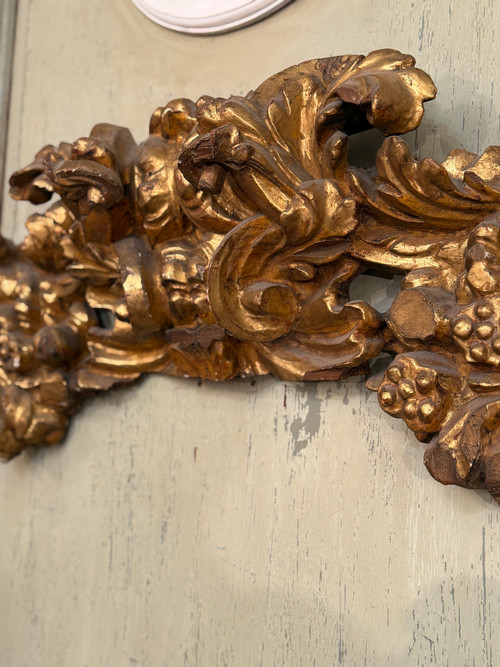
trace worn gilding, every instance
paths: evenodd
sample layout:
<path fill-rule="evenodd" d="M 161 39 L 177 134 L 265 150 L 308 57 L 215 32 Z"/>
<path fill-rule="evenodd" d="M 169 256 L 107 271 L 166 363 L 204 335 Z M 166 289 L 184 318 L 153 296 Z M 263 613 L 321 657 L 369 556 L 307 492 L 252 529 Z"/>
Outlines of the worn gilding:
<path fill-rule="evenodd" d="M 1 453 L 7 460 L 29 445 L 50 445 L 63 438 L 69 417 L 87 395 L 135 380 L 145 371 L 218 380 L 269 373 L 286 380 L 324 380 L 369 373 L 369 361 L 385 351 L 394 357 L 383 374 L 368 379 L 384 411 L 403 420 L 427 446 L 424 463 L 438 481 L 488 490 L 500 501 L 500 147 L 490 147 L 480 156 L 461 150 L 453 151 L 443 163 L 413 157 L 404 141 L 395 136 L 415 129 L 423 117 L 423 103 L 436 95 L 432 81 L 408 56 L 387 48 L 365 56 L 346 56 L 309 61 L 275 75 L 245 97 L 177 99 L 152 113 L 149 137 L 138 146 L 127 129 L 99 123 L 86 138 L 41 149 L 33 163 L 11 176 L 11 196 L 40 204 L 59 196 L 49 209 L 27 219 L 28 236 L 19 247 L 3 239 L 0 252 Z M 404 276 L 400 292 L 388 312 L 382 313 L 364 301 L 349 299 L 350 283 L 362 273 Z M 373 127 L 387 136 L 371 169 L 352 167 L 348 160 L 349 136 Z"/>

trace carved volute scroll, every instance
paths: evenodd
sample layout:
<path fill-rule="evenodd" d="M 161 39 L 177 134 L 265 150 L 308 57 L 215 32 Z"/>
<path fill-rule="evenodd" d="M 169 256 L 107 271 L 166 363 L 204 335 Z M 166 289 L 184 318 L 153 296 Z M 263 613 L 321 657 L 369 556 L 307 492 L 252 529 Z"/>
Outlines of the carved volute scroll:
<path fill-rule="evenodd" d="M 426 446 L 425 465 L 440 483 L 487 489 L 500 502 L 500 147 L 489 147 L 481 156 L 455 149 L 441 165 L 430 158 L 416 160 L 399 135 L 417 128 L 423 116 L 423 103 L 437 94 L 432 81 L 409 56 L 387 48 L 362 56 L 352 55 L 308 61 L 277 74 L 244 97 L 176 99 L 152 113 L 149 137 L 138 146 L 127 129 L 99 123 L 86 138 L 41 149 L 33 163 L 11 176 L 11 196 L 41 204 L 58 195 L 55 204 L 27 220 L 28 235 L 19 247 L 2 239 L 0 253 L 1 455 L 8 460 L 27 446 L 51 445 L 63 439 L 69 418 L 86 396 L 151 372 L 216 380 L 271 373 L 284 380 L 332 380 L 355 374 L 369 374 L 369 361 L 384 351 L 394 356 L 384 373 L 368 380 L 385 413 L 403 419 Z M 402 288 L 388 312 L 381 313 L 366 302 L 349 298 L 352 279 L 366 273 L 403 274 Z M 352 167 L 348 160 L 349 136 L 373 127 L 387 136 L 371 169 Z"/>

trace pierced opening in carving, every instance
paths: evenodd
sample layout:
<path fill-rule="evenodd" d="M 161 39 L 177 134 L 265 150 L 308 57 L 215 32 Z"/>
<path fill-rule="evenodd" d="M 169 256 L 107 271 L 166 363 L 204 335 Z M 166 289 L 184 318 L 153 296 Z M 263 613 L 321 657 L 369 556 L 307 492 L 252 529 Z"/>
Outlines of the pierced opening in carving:
<path fill-rule="evenodd" d="M 94 311 L 97 317 L 99 324 L 100 328 L 108 330 L 113 330 L 115 323 L 115 315 L 111 310 L 103 308 L 95 308 Z"/>
<path fill-rule="evenodd" d="M 394 355 L 387 352 L 384 352 L 369 361 L 370 373 L 372 377 L 382 373 L 386 371 L 386 370 L 394 360 Z"/>
<path fill-rule="evenodd" d="M 385 138 L 383 134 L 376 129 L 372 129 L 349 136 L 348 162 L 351 167 L 366 168 L 372 167 L 375 162 L 377 153 L 381 147 Z"/>
<path fill-rule="evenodd" d="M 351 300 L 361 300 L 367 302 L 380 313 L 388 312 L 394 300 L 401 290 L 400 286 L 404 276 L 395 274 L 391 277 L 387 277 L 367 272 L 356 277 L 351 283 L 349 287 L 349 296 Z"/>

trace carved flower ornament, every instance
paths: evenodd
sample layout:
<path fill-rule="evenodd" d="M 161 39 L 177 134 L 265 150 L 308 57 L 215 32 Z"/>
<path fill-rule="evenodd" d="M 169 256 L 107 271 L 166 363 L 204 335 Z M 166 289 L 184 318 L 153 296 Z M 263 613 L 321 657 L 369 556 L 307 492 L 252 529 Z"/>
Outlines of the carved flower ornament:
<path fill-rule="evenodd" d="M 353 374 L 369 374 L 369 360 L 386 351 L 395 357 L 382 375 L 367 380 L 385 413 L 403 419 L 419 440 L 426 442 L 425 465 L 441 483 L 487 489 L 500 503 L 500 147 L 490 147 L 481 156 L 455 149 L 441 165 L 430 158 L 414 160 L 406 143 L 395 136 L 415 129 L 423 117 L 423 103 L 437 94 L 432 81 L 408 56 L 387 48 L 362 56 L 351 55 L 307 61 L 275 75 L 244 97 L 176 99 L 152 113 L 149 137 L 138 146 L 127 129 L 99 123 L 85 139 L 43 148 L 30 165 L 10 177 L 11 196 L 40 204 L 59 196 L 54 206 L 27 219 L 28 235 L 20 247 L 2 239 L 0 305 L 1 455 L 8 460 L 28 445 L 50 445 L 63 438 L 69 417 L 87 395 L 136 379 L 145 371 L 218 380 L 270 373 L 284 380 L 334 380 Z M 350 299 L 349 288 L 356 275 L 381 272 L 404 275 L 401 292 L 384 314 L 363 301 Z M 372 169 L 355 168 L 348 163 L 349 136 L 372 127 L 387 135 Z"/>

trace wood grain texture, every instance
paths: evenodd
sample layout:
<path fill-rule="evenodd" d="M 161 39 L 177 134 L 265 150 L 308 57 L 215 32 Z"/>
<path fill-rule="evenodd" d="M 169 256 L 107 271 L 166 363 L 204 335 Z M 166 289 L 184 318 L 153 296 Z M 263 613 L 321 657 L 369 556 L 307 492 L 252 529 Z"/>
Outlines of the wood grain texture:
<path fill-rule="evenodd" d="M 224 665 L 499 665 L 500 659 L 499 603 L 500 599 L 500 510 L 485 494 L 436 485 L 422 466 L 423 449 L 400 423 L 382 414 L 362 382 L 286 384 L 270 379 L 221 385 L 151 377 L 145 383 L 92 400 L 74 421 L 65 446 L 21 456 L 0 470 L 0 504 L 3 516 L 0 554 L 0 663 L 7 666 Z M 106 121 L 130 126 L 137 140 L 146 136 L 150 111 L 174 96 L 243 93 L 274 72 L 305 59 L 390 46 L 416 55 L 418 64 L 433 76 L 439 91 L 413 141 L 418 154 L 442 158 L 454 146 L 478 151 L 499 141 L 499 4 L 496 0 L 415 2 L 354 0 L 342 6 L 322 0 L 299 0 L 261 24 L 217 38 L 198 38 L 169 33 L 146 19 L 128 1 L 20 0 L 7 160 L 8 173 L 26 163 L 43 144 L 86 135 L 95 122 Z M 30 207 L 4 201 L 3 233 L 22 238 L 24 220 Z"/>

